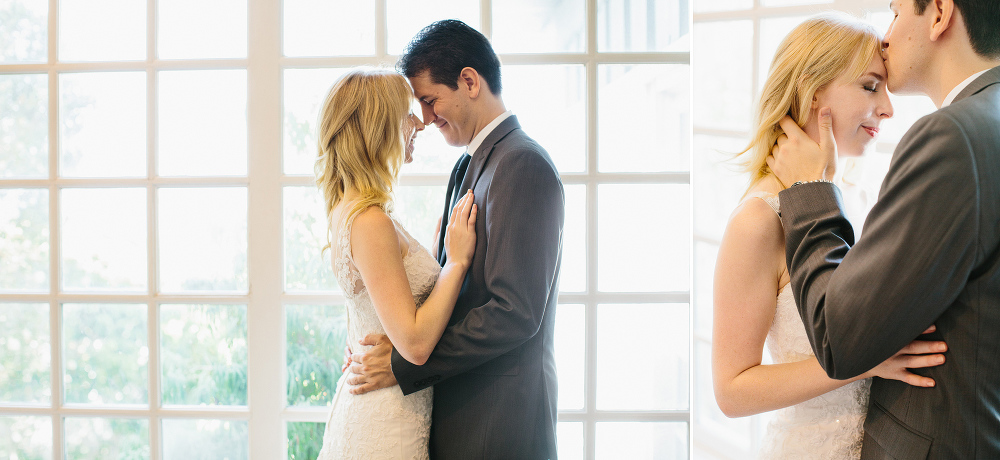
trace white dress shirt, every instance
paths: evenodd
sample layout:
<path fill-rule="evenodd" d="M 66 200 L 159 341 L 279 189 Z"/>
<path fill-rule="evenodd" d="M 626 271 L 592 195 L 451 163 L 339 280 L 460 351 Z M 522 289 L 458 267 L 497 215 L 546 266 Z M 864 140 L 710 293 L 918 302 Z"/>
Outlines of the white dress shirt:
<path fill-rule="evenodd" d="M 513 114 L 511 110 L 507 110 L 507 111 L 498 116 L 483 128 L 471 141 L 467 148 L 467 152 L 470 156 L 474 154 L 488 135 L 502 122 Z"/>
<path fill-rule="evenodd" d="M 955 87 L 947 96 L 941 106 L 943 108 L 949 106 L 954 100 L 962 90 L 963 90 L 977 78 L 983 74 L 990 69 L 986 69 L 972 75 L 962 82 Z"/>

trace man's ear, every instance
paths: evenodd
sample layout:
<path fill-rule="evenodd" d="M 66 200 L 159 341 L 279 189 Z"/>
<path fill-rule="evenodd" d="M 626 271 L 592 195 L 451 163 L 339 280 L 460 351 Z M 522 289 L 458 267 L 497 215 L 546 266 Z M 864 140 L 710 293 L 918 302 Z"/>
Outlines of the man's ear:
<path fill-rule="evenodd" d="M 470 98 L 477 98 L 481 90 L 482 80 L 481 82 L 481 77 L 475 69 L 471 67 L 466 67 L 461 70 L 457 83 L 460 89 L 466 91 Z"/>
<path fill-rule="evenodd" d="M 932 0 L 924 14 L 932 14 L 932 24 L 929 37 L 931 41 L 937 41 L 948 30 L 953 26 L 955 10 L 954 0 Z"/>

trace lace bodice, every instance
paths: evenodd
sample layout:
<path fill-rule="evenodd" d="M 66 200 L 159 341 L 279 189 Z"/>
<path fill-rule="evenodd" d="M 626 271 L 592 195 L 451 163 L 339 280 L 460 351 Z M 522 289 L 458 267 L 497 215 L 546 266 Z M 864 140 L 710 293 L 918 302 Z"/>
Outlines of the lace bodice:
<path fill-rule="evenodd" d="M 348 328 L 348 337 L 353 345 L 366 335 L 372 333 L 386 334 L 379 320 L 370 296 L 354 263 L 351 247 L 351 232 L 355 215 L 351 217 L 347 223 L 340 228 L 336 244 L 337 248 L 333 255 L 337 280 L 344 291 L 347 302 Z M 396 221 L 392 219 L 397 228 L 405 235 L 409 245 L 407 253 L 403 258 L 404 267 L 415 303 L 418 309 L 429 295 L 436 281 L 441 268 L 434 257 Z"/>
<path fill-rule="evenodd" d="M 760 459 L 833 460 L 856 459 L 860 457 L 863 423 L 867 410 L 870 378 L 850 383 L 832 391 L 796 405 L 775 411 L 767 429 L 759 455 Z M 791 284 L 786 284 L 777 295 L 775 315 L 766 340 L 767 348 L 775 364 L 795 362 L 812 358 L 814 355 L 792 294 Z M 779 209 L 777 196 L 766 194 L 753 194 L 748 199 L 763 198 L 777 213 Z"/>
<path fill-rule="evenodd" d="M 345 382 L 353 374 L 349 372 L 344 374 L 338 383 L 324 437 L 324 445 L 318 460 L 363 459 L 402 459 L 425 460 L 429 458 L 428 449 L 433 389 L 429 388 L 406 396 L 395 386 L 360 395 L 349 395 L 350 385 Z M 348 323 L 347 330 L 348 339 L 354 352 L 363 352 L 371 347 L 359 345 L 359 340 L 372 333 L 385 334 L 367 289 L 355 265 L 351 249 L 352 217 L 337 233 L 333 255 L 336 276 L 345 294 Z M 440 271 L 437 261 L 393 218 L 394 224 L 407 240 L 409 248 L 403 259 L 404 268 L 417 309 L 426 300 L 434 286 Z M 330 344 L 339 347 L 343 344 Z"/>

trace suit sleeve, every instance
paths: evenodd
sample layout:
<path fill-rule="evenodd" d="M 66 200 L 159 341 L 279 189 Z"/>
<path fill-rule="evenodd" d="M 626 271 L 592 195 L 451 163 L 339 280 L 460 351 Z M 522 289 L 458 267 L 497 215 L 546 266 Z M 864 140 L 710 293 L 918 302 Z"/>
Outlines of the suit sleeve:
<path fill-rule="evenodd" d="M 780 193 L 783 226 L 786 234 L 786 254 L 794 296 L 816 357 L 831 378 L 844 379 L 860 375 L 885 360 L 921 334 L 957 299 L 976 263 L 979 220 L 978 185 L 971 145 L 960 125 L 945 113 L 938 112 L 918 121 L 900 142 L 881 189 L 879 200 L 865 221 L 865 233 L 852 249 L 853 233 L 843 212 L 838 191 L 832 184 L 818 183 L 796 186 Z"/>
<path fill-rule="evenodd" d="M 421 366 L 413 365 L 394 352 L 391 367 L 405 395 L 477 367 L 514 349 L 535 336 L 540 328 L 552 295 L 557 295 L 556 283 L 561 253 L 562 229 L 564 217 L 564 199 L 562 185 L 557 172 L 541 155 L 529 150 L 507 152 L 498 163 L 483 206 L 480 202 L 480 219 L 485 219 L 485 235 L 487 246 L 485 257 L 485 286 L 490 296 L 488 302 L 471 310 L 463 319 L 447 328 L 427 362 Z"/>

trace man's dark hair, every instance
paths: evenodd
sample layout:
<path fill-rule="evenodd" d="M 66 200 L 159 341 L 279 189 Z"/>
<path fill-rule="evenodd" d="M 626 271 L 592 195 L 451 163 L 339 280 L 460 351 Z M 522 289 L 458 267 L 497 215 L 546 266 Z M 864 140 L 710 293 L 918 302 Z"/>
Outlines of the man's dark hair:
<path fill-rule="evenodd" d="M 1000 59 L 1000 0 L 954 0 L 956 9 L 960 12 L 965 24 L 972 48 L 980 56 L 992 59 Z M 914 0 L 917 15 L 923 15 L 931 0 Z"/>
<path fill-rule="evenodd" d="M 433 83 L 446 85 L 453 90 L 458 89 L 457 81 L 463 68 L 468 67 L 475 69 L 486 82 L 492 94 L 500 95 L 502 87 L 501 82 L 500 61 L 486 37 L 460 20 L 449 19 L 435 22 L 424 28 L 411 40 L 397 64 L 399 71 L 411 79 L 427 70 Z"/>

